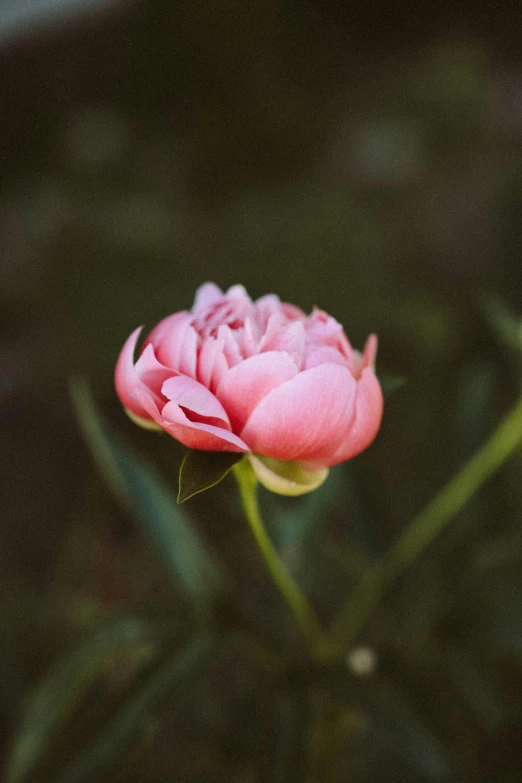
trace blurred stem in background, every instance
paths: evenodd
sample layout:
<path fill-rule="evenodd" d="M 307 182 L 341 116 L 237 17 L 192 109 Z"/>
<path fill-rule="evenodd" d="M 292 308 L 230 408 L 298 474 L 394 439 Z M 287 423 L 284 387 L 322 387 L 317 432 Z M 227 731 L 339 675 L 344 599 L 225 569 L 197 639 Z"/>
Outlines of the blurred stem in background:
<path fill-rule="evenodd" d="M 284 598 L 291 610 L 312 652 L 320 648 L 323 642 L 323 634 L 317 618 L 312 608 L 304 595 L 294 581 L 279 557 L 268 535 L 258 508 L 257 497 L 257 479 L 254 472 L 247 459 L 242 459 L 233 469 L 237 480 L 244 512 L 262 556 L 266 564 L 274 583 Z"/>
<path fill-rule="evenodd" d="M 486 480 L 504 463 L 522 442 L 522 396 L 485 444 L 419 514 L 414 519 L 387 553 L 378 561 L 366 570 L 355 587 L 332 629 L 327 647 L 331 655 L 340 654 L 351 646 L 388 589 L 423 552 L 435 538 L 472 497 Z"/>

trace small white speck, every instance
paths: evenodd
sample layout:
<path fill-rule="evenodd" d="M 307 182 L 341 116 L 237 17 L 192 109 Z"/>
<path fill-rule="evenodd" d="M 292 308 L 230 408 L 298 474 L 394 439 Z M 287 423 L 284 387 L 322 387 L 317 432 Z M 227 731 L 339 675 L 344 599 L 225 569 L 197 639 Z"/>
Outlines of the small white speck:
<path fill-rule="evenodd" d="M 354 649 L 349 653 L 346 659 L 346 665 L 353 674 L 360 677 L 370 677 L 374 672 L 377 665 L 377 656 L 374 650 L 366 646 L 362 646 Z"/>

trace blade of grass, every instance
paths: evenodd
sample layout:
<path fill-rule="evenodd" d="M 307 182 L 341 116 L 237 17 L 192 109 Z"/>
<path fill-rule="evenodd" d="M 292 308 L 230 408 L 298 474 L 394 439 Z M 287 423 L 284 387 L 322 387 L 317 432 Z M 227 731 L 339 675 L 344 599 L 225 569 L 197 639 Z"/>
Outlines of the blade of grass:
<path fill-rule="evenodd" d="M 83 380 L 71 380 L 71 395 L 78 419 L 88 446 L 106 481 L 119 501 L 141 524 L 145 532 L 152 541 L 166 566 L 174 584 L 182 587 L 197 609 L 207 610 L 219 594 L 224 592 L 223 579 L 211 557 L 185 512 L 177 503 L 175 498 L 151 468 L 132 455 L 97 413 L 88 384 Z"/>
<path fill-rule="evenodd" d="M 515 406 L 505 417 L 486 443 L 420 513 L 414 519 L 387 553 L 365 571 L 356 585 L 328 635 L 327 655 L 337 655 L 350 647 L 388 590 L 410 565 L 418 559 L 427 548 L 493 473 L 509 458 L 522 442 L 522 396 Z"/>
<path fill-rule="evenodd" d="M 207 634 L 192 639 L 161 664 L 153 669 L 139 686 L 129 696 L 100 732 L 75 760 L 56 778 L 55 783 L 84 783 L 97 779 L 111 768 L 133 740 L 147 724 L 147 719 L 166 699 L 172 699 L 175 694 L 185 691 L 206 666 L 216 660 L 216 640 Z"/>
<path fill-rule="evenodd" d="M 154 649 L 155 644 L 154 635 L 148 623 L 134 618 L 120 618 L 98 628 L 60 658 L 37 687 L 29 703 L 15 737 L 13 748 L 7 769 L 7 783 L 19 783 L 27 779 L 58 735 L 61 728 L 90 688 L 111 664 L 115 655 L 127 654 L 142 660 L 148 660 Z"/>

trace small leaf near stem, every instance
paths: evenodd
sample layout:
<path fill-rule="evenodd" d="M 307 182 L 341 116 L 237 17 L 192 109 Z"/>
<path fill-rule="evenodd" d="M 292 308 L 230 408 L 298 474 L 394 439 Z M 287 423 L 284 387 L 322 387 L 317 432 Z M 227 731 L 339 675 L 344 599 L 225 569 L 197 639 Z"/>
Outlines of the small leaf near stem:
<path fill-rule="evenodd" d="M 522 443 L 522 396 L 515 406 L 505 417 L 486 443 L 482 447 L 420 513 L 412 521 L 389 551 L 378 561 L 364 572 L 330 632 L 325 650 L 331 655 L 339 654 L 350 647 L 363 627 L 390 587 L 417 558 L 423 553 L 436 537 L 494 472 L 501 466 Z"/>
<path fill-rule="evenodd" d="M 182 503 L 195 495 L 220 483 L 233 467 L 235 463 L 242 459 L 243 453 L 225 452 L 214 452 L 191 450 L 184 457 L 179 474 L 179 481 L 178 504 Z"/>
<path fill-rule="evenodd" d="M 312 652 L 321 649 L 323 644 L 323 633 L 316 616 L 306 598 L 295 583 L 281 560 L 268 536 L 259 512 L 256 495 L 257 487 L 257 479 L 247 458 L 234 465 L 234 473 L 238 483 L 244 512 L 260 551 L 264 559 L 273 581 L 290 608 Z"/>

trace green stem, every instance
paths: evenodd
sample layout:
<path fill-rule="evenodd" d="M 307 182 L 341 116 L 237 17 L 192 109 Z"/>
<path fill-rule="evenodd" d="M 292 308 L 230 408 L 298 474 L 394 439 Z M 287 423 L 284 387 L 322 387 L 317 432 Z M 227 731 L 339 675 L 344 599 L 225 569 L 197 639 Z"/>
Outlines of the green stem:
<path fill-rule="evenodd" d="M 485 444 L 435 497 L 412 521 L 389 551 L 363 574 L 341 612 L 329 636 L 328 648 L 330 655 L 340 653 L 351 645 L 388 589 L 421 554 L 483 484 L 522 443 L 522 397 L 506 416 Z"/>
<path fill-rule="evenodd" d="M 257 486 L 257 479 L 246 457 L 235 465 L 233 470 L 237 480 L 244 512 L 260 551 L 264 559 L 273 581 L 289 606 L 311 649 L 315 650 L 320 646 L 323 633 L 315 614 L 306 598 L 295 583 L 281 560 L 268 536 L 259 511 L 256 494 Z"/>

